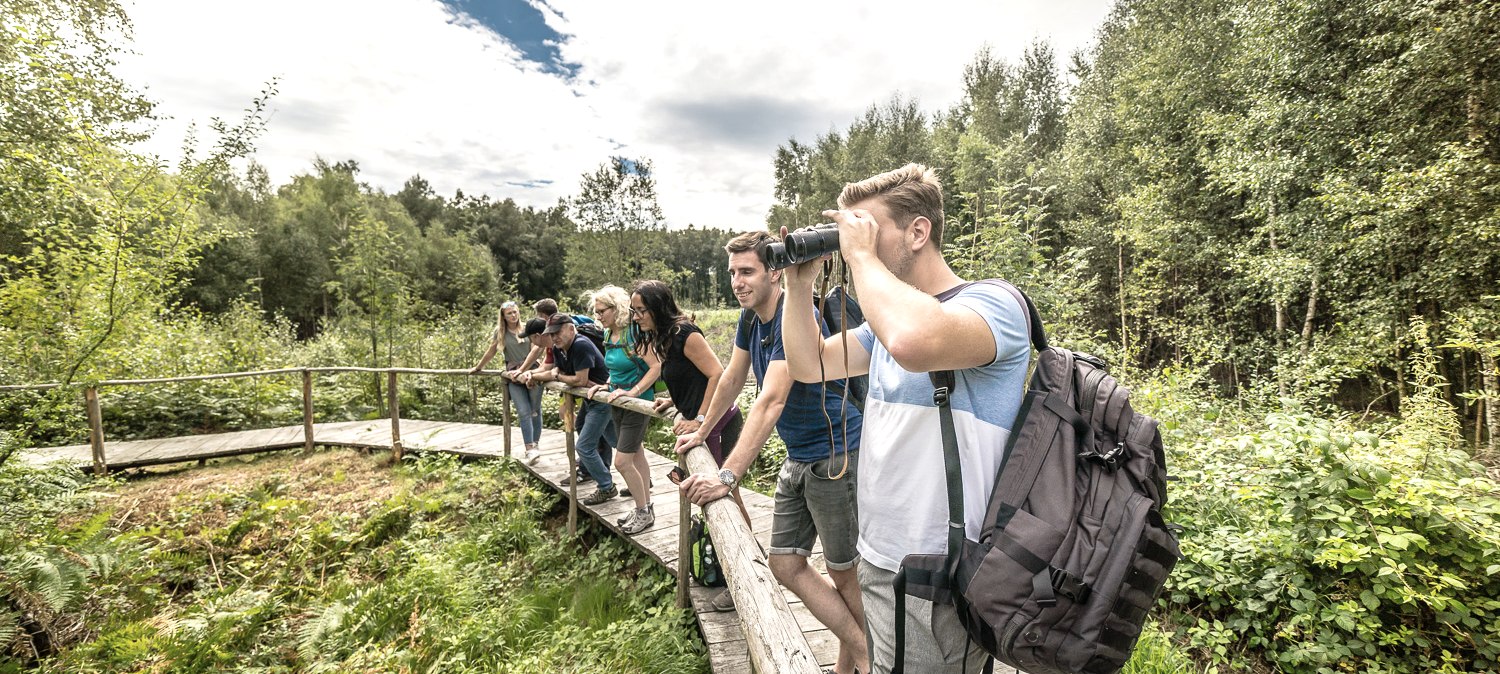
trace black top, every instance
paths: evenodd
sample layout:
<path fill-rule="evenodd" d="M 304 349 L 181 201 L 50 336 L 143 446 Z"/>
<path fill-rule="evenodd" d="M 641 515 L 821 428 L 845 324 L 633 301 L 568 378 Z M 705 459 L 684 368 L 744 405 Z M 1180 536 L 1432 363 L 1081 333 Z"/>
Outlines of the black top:
<path fill-rule="evenodd" d="M 575 375 L 578 370 L 587 368 L 589 382 L 596 384 L 605 384 L 608 380 L 608 373 L 603 354 L 599 350 L 588 338 L 578 335 L 566 353 L 556 348 L 552 349 L 554 361 L 562 374 Z"/>
<path fill-rule="evenodd" d="M 667 351 L 662 361 L 660 378 L 665 382 L 674 405 L 681 414 L 690 419 L 698 415 L 705 395 L 708 378 L 684 353 L 685 344 L 691 334 L 702 334 L 698 327 L 690 323 L 675 325 Z"/>

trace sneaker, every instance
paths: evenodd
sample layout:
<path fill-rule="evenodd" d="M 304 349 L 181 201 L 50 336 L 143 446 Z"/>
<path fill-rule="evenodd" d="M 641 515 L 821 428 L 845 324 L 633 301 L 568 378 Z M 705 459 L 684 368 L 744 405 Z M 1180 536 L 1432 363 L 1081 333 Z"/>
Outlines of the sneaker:
<path fill-rule="evenodd" d="M 541 455 L 540 451 L 534 447 L 532 448 L 528 448 L 525 453 L 525 461 L 527 465 L 534 465 Z"/>
<path fill-rule="evenodd" d="M 650 528 L 654 523 L 654 514 L 649 506 L 648 507 L 643 509 L 638 509 L 634 511 L 629 520 L 622 525 L 622 532 L 627 535 L 632 535 L 640 533 Z"/>
<path fill-rule="evenodd" d="M 619 518 L 617 518 L 617 525 L 622 527 L 640 510 L 638 509 L 632 511 L 626 515 Z M 648 502 L 644 508 L 654 522 L 654 502 Z M 621 495 L 622 497 L 626 496 L 624 489 L 621 489 Z"/>
<path fill-rule="evenodd" d="M 620 496 L 625 497 L 631 497 L 632 493 L 628 486 L 620 489 Z M 648 480 L 648 490 L 654 487 L 654 480 Z"/>
<path fill-rule="evenodd" d="M 724 612 L 736 610 L 733 598 L 727 588 L 710 600 L 710 605 L 715 611 Z"/>
<path fill-rule="evenodd" d="M 614 498 L 618 495 L 618 489 L 613 486 L 606 489 L 601 487 L 596 489 L 595 491 L 581 499 L 581 503 L 585 505 L 597 505 Z"/>
<path fill-rule="evenodd" d="M 593 481 L 592 476 L 580 471 L 573 476 L 564 478 L 559 484 L 564 487 L 570 486 L 576 483 L 580 484 Z"/>

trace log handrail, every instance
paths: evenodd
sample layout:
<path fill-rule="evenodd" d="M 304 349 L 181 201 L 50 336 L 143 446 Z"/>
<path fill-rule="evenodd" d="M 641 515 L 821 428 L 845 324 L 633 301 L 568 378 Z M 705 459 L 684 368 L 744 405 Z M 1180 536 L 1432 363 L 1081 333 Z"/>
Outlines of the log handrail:
<path fill-rule="evenodd" d="M 799 674 L 819 671 L 815 656 L 771 573 L 767 560 L 736 503 L 726 498 L 708 504 L 704 509 L 732 597 L 741 617 L 741 625 L 755 671 L 767 673 L 795 672 Z M 89 404 L 91 435 L 97 471 L 108 470 L 103 451 L 103 424 L 98 418 L 97 388 L 105 386 L 126 386 L 203 381 L 300 373 L 304 410 L 305 446 L 312 446 L 313 412 L 311 401 L 312 375 L 326 373 L 387 373 L 393 449 L 399 459 L 402 450 L 399 427 L 399 395 L 396 389 L 397 374 L 498 376 L 512 381 L 505 371 L 489 370 L 402 368 L 374 368 L 343 366 L 302 367 L 179 377 L 0 386 L 0 392 L 65 388 L 84 388 Z M 557 381 L 540 385 L 563 396 L 565 429 L 572 429 L 570 414 L 574 397 L 592 400 L 671 422 L 681 418 L 675 411 L 657 412 L 651 402 L 632 397 L 608 402 L 606 394 L 590 395 L 587 389 L 570 387 Z M 693 473 L 713 473 L 718 469 L 708 449 L 699 446 L 682 456 L 682 463 Z M 684 555 L 678 561 L 678 603 L 685 599 L 688 561 Z M 576 484 L 570 488 L 569 531 L 573 531 L 578 507 Z M 685 541 L 686 522 L 691 510 L 685 499 L 681 501 L 679 529 Z M 572 433 L 567 434 L 570 474 L 576 465 L 572 445 Z M 510 430 L 508 407 L 503 416 L 508 445 Z"/>

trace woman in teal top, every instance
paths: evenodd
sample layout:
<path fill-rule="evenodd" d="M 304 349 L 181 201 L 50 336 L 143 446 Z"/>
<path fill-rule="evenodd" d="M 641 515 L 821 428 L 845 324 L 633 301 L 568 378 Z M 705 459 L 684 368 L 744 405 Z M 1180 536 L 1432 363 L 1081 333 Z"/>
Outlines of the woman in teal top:
<path fill-rule="evenodd" d="M 609 376 L 609 384 L 594 387 L 590 393 L 611 390 L 610 402 L 627 395 L 645 400 L 654 400 L 653 388 L 660 371 L 660 364 L 635 356 L 630 330 L 630 302 L 628 293 L 615 285 L 607 285 L 592 295 L 594 317 L 606 328 L 605 343 L 605 361 Z M 654 512 L 650 499 L 650 466 L 642 448 L 650 416 L 618 407 L 611 407 L 611 413 L 618 433 L 615 466 L 624 479 L 635 504 L 635 510 L 618 521 L 625 535 L 646 531 L 654 522 Z"/>

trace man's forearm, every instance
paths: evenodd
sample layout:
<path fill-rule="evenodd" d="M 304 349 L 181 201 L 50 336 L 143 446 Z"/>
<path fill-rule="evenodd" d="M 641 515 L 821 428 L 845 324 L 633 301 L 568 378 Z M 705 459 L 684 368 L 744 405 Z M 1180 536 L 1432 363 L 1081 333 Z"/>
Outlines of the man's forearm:
<path fill-rule="evenodd" d="M 865 302 L 862 306 L 865 320 L 880 341 L 889 348 L 892 343 L 920 334 L 929 327 L 928 322 L 911 320 L 911 316 L 930 316 L 940 310 L 939 302 L 933 297 L 894 276 L 876 257 L 847 259 L 853 283 L 861 298 L 879 298 L 879 301 Z"/>
<path fill-rule="evenodd" d="M 743 389 L 746 378 L 742 376 L 735 378 L 726 370 L 720 377 L 709 405 L 701 412 L 705 419 L 704 424 L 706 428 L 712 428 L 737 398 L 738 391 Z M 708 431 L 704 430 L 700 433 L 706 437 Z"/>
<path fill-rule="evenodd" d="M 737 477 L 743 479 L 760 454 L 784 407 L 784 401 L 761 398 L 754 404 L 736 445 L 724 464 L 725 468 L 732 470 Z"/>
<path fill-rule="evenodd" d="M 537 360 L 539 356 L 543 353 L 543 349 L 534 345 L 523 362 L 517 369 L 522 372 L 527 371 Z"/>
<path fill-rule="evenodd" d="M 816 380 L 819 376 L 817 365 L 821 343 L 821 335 L 816 325 L 813 306 L 811 300 L 812 290 L 810 281 L 804 288 L 799 284 L 789 284 L 783 306 L 782 336 L 788 370 L 794 380 L 805 382 Z"/>

